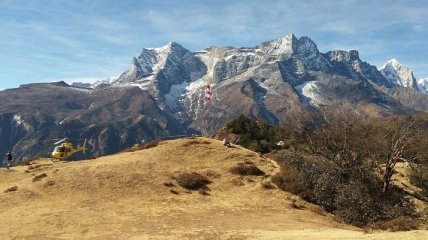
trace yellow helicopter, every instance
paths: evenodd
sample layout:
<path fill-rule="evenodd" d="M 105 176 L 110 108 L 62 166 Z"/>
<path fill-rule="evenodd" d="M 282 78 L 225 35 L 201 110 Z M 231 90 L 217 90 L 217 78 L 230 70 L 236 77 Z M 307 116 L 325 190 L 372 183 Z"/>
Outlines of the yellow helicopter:
<path fill-rule="evenodd" d="M 73 154 L 81 151 L 85 152 L 87 150 L 86 145 L 86 138 L 83 146 L 80 146 L 74 147 L 70 139 L 68 138 L 64 138 L 54 143 L 54 145 L 59 145 L 57 146 L 56 146 L 51 154 L 54 159 L 59 159 L 64 160 L 72 156 Z"/>

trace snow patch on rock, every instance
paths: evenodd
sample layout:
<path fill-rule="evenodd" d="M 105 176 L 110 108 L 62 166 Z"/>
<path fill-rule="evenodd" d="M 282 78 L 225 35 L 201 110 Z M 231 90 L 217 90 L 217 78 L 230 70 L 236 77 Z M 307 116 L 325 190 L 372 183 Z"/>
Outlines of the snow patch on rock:
<path fill-rule="evenodd" d="M 16 114 L 16 115 L 13 116 L 13 120 L 16 124 L 16 126 L 21 126 L 26 130 L 28 131 L 30 128 L 30 126 L 24 122 L 24 121 L 21 115 Z"/>
<path fill-rule="evenodd" d="M 325 102 L 322 97 L 320 97 L 318 93 L 319 89 L 318 85 L 317 87 L 318 81 L 308 81 L 301 85 L 295 86 L 296 91 L 301 95 L 308 98 L 311 105 L 316 106 L 325 105 Z"/>
<path fill-rule="evenodd" d="M 182 97 L 185 96 L 186 86 L 187 88 L 188 84 L 187 82 L 182 82 L 184 83 L 172 85 L 168 94 L 165 94 L 164 97 L 166 103 L 169 107 L 169 108 L 173 110 L 178 108 L 177 107 L 179 106 L 179 102 Z"/>

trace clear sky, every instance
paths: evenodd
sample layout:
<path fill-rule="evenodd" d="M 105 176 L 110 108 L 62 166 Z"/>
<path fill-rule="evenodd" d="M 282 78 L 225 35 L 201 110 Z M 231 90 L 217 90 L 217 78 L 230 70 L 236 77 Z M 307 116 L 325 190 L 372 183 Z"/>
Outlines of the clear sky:
<path fill-rule="evenodd" d="M 87 82 L 119 75 L 127 69 L 133 57 L 139 55 L 143 47 L 160 47 L 171 41 L 175 41 L 192 51 L 201 50 L 211 46 L 251 47 L 265 41 L 275 39 L 292 32 L 298 37 L 308 36 L 316 43 L 320 51 L 358 49 L 361 59 L 379 67 L 391 58 L 395 58 L 403 64 L 413 69 L 416 79 L 428 77 L 428 1 L 422 0 L 235 0 L 61 0 L 0 0 L 0 89 L 11 88 L 27 83 L 64 80 L 68 82 L 78 81 Z"/>

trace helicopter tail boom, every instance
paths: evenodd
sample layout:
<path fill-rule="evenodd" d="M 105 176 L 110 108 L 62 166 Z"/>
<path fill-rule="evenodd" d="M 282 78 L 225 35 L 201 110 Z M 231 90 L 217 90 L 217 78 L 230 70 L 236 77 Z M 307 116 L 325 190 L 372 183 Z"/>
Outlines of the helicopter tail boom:
<path fill-rule="evenodd" d="M 86 147 L 87 139 L 85 139 L 84 143 L 82 149 L 83 147 L 83 152 L 85 155 L 85 153 L 87 149 Z"/>

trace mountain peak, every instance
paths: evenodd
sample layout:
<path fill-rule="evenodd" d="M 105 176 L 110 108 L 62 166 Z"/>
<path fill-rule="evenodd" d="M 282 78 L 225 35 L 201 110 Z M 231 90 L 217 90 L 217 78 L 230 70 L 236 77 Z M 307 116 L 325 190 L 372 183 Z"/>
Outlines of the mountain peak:
<path fill-rule="evenodd" d="M 397 69 L 401 67 L 404 67 L 397 59 L 393 58 L 389 60 L 380 68 L 384 68 L 388 65 L 390 65 L 395 69 Z"/>
<path fill-rule="evenodd" d="M 394 84 L 398 86 L 407 87 L 415 89 L 418 89 L 416 80 L 411 69 L 401 64 L 397 59 L 393 58 L 389 60 L 382 66 L 382 67 L 378 69 L 385 77 L 387 80 Z"/>
<path fill-rule="evenodd" d="M 294 42 L 297 41 L 297 37 L 292 33 L 289 33 L 279 38 L 278 40 L 282 40 L 289 41 L 293 42 L 294 40 Z"/>
<path fill-rule="evenodd" d="M 319 57 L 319 51 L 315 43 L 309 37 L 305 36 L 302 37 L 301 36 L 298 40 L 297 39 L 293 45 L 294 52 L 302 59 L 311 60 L 318 59 Z"/>
<path fill-rule="evenodd" d="M 170 48 L 175 47 L 179 47 L 183 48 L 179 43 L 172 41 L 171 41 L 165 46 L 169 46 Z"/>
<path fill-rule="evenodd" d="M 127 83 L 131 82 L 134 83 L 140 80 L 144 80 L 142 78 L 150 76 L 158 73 L 162 69 L 163 69 L 168 59 L 172 61 L 177 62 L 185 56 L 189 51 L 176 42 L 170 42 L 162 47 L 156 48 L 143 48 L 141 53 L 138 57 L 134 57 L 129 68 L 126 72 L 122 74 L 116 82 L 119 83 Z M 145 80 L 153 79 L 149 78 Z"/>
<path fill-rule="evenodd" d="M 179 44 L 175 42 L 169 42 L 169 43 L 161 47 L 157 48 L 143 48 L 143 50 L 138 59 L 142 67 L 146 66 L 150 66 L 152 67 L 158 63 L 163 65 L 165 63 L 166 59 L 175 60 L 181 59 L 186 54 L 190 53 L 190 51 L 186 49 L 182 46 Z"/>
<path fill-rule="evenodd" d="M 396 70 L 398 70 L 400 68 L 410 69 L 405 66 L 398 61 L 397 59 L 393 58 L 392 58 L 386 62 L 380 69 L 384 69 L 390 67 L 391 67 Z"/>
<path fill-rule="evenodd" d="M 184 47 L 179 44 L 179 43 L 171 41 L 172 42 L 169 42 L 165 45 L 161 47 L 155 48 L 143 48 L 143 50 L 140 56 L 148 53 L 153 52 L 157 54 L 162 53 L 170 52 L 175 51 L 187 51 Z"/>
<path fill-rule="evenodd" d="M 277 39 L 262 43 L 259 47 L 263 49 L 264 51 L 270 55 L 274 55 L 281 56 L 286 58 L 291 56 L 292 54 L 296 54 L 304 58 L 312 58 L 319 55 L 318 49 L 314 42 L 308 37 L 300 37 L 299 39 L 292 33 L 283 36 Z"/>
<path fill-rule="evenodd" d="M 391 58 L 391 59 L 387 61 L 387 63 L 396 64 L 400 64 L 398 60 L 394 58 Z"/>

